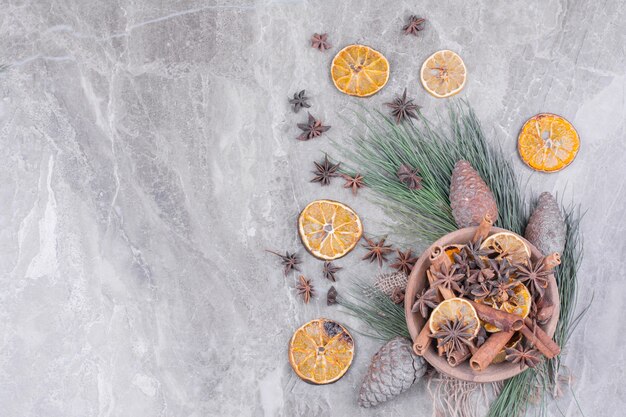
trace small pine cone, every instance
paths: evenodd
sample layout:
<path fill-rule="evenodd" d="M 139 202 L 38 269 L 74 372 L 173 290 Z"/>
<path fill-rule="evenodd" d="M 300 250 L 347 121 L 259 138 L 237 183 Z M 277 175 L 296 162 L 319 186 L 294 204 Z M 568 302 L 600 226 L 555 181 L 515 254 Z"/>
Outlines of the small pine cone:
<path fill-rule="evenodd" d="M 373 356 L 370 366 L 361 386 L 358 403 L 362 407 L 370 407 L 375 406 L 392 398 L 407 390 L 426 372 L 427 366 L 422 357 L 415 355 L 412 349 L 412 344 L 409 339 L 398 336 L 388 342 Z"/>
<path fill-rule="evenodd" d="M 489 214 L 494 222 L 497 218 L 498 212 L 494 195 L 480 176 L 466 160 L 458 160 L 455 165 L 452 173 L 450 191 L 450 199 L 453 216 L 459 228 L 479 225 L 484 218 L 485 214 Z"/>
<path fill-rule="evenodd" d="M 394 291 L 398 288 L 401 290 L 405 290 L 407 286 L 408 278 L 407 274 L 401 271 L 396 272 L 379 274 L 376 278 L 373 286 L 388 296 L 391 297 Z"/>
<path fill-rule="evenodd" d="M 544 192 L 539 197 L 537 205 L 530 218 L 525 230 L 525 238 L 539 249 L 545 257 L 546 256 L 555 252 L 562 254 L 564 249 L 566 238 L 566 225 L 560 209 L 556 200 L 549 192 Z"/>

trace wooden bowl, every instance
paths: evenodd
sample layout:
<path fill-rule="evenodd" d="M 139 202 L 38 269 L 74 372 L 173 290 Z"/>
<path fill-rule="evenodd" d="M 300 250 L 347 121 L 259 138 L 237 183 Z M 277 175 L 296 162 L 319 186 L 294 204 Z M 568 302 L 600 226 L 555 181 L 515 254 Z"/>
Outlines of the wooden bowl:
<path fill-rule="evenodd" d="M 417 337 L 421 329 L 428 322 L 418 313 L 412 313 L 411 311 L 416 295 L 422 291 L 428 284 L 426 273 L 430 266 L 429 256 L 435 246 L 444 247 L 453 244 L 464 244 L 470 242 L 476 230 L 476 226 L 455 231 L 444 236 L 432 244 L 420 257 L 409 277 L 405 298 L 405 314 L 408 328 L 413 341 Z M 479 372 L 470 368 L 468 360 L 454 367 L 450 366 L 445 358 L 438 355 L 435 344 L 433 342 L 424 354 L 424 359 L 440 372 L 462 380 L 482 383 L 499 381 L 510 378 L 522 372 L 526 367 L 522 368 L 517 364 L 506 362 L 491 365 L 483 371 Z M 555 307 L 553 315 L 549 321 L 541 328 L 552 338 L 558 322 L 560 305 L 558 290 L 555 278 L 552 274 L 549 279 L 549 284 L 545 294 L 546 300 L 552 303 Z M 526 240 L 522 238 L 531 250 L 531 260 L 535 260 L 543 256 L 540 251 Z M 493 227 L 489 234 L 508 231 L 504 229 Z"/>

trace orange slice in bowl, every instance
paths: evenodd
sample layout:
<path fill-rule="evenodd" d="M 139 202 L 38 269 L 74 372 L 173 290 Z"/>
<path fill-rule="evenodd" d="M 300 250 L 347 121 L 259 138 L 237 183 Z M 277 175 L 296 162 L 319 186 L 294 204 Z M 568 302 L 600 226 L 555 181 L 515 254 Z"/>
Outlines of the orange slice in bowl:
<path fill-rule="evenodd" d="M 362 45 L 349 45 L 337 53 L 332 62 L 331 67 L 331 77 L 336 88 L 346 94 L 360 97 L 364 97 L 372 95 L 379 91 L 387 83 L 389 76 L 389 64 L 386 58 L 379 52 L 369 47 Z"/>
<path fill-rule="evenodd" d="M 571 123 L 558 115 L 543 113 L 530 118 L 523 126 L 518 138 L 518 151 L 522 159 L 527 165 L 536 170 L 546 172 L 556 172 L 568 166 L 577 155 L 580 145 L 579 135 Z"/>
<path fill-rule="evenodd" d="M 467 71 L 464 63 L 458 54 L 449 50 L 441 50 L 430 56 L 423 64 L 421 70 L 421 81 L 425 89 L 433 96 L 439 98 L 449 97 L 456 94 L 462 90 L 465 84 L 467 76 Z"/>
<path fill-rule="evenodd" d="M 340 324 L 331 320 L 320 318 L 309 322 L 300 327 L 294 334 L 289 344 L 289 361 L 293 369 L 299 377 L 308 382 L 316 384 L 327 384 L 337 381 L 346 373 L 352 362 L 354 354 L 354 342 L 349 332 Z"/>
<path fill-rule="evenodd" d="M 434 334 L 440 329 L 443 324 L 449 321 L 459 320 L 465 325 L 471 325 L 471 331 L 475 335 L 480 331 L 480 322 L 476 311 L 472 305 L 466 300 L 459 298 L 451 298 L 441 302 L 432 312 L 429 321 L 430 330 Z"/>
<path fill-rule="evenodd" d="M 363 231 L 361 220 L 351 208 L 339 202 L 328 200 L 316 200 L 307 205 L 301 213 L 298 222 L 300 236 L 304 245 L 311 254 L 321 259 L 332 260 L 344 256 L 352 250 L 361 238 Z"/>
<path fill-rule="evenodd" d="M 511 264 L 526 264 L 531 255 L 530 249 L 529 248 L 521 237 L 511 232 L 498 232 L 486 238 L 481 245 L 481 249 L 485 250 L 493 254 L 488 257 L 498 260 L 508 259 Z"/>

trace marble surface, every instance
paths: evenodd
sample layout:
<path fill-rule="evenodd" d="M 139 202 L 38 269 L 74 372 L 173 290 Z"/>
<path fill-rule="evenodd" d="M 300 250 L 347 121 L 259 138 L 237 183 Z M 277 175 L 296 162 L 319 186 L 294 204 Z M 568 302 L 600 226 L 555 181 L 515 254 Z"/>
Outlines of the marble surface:
<path fill-rule="evenodd" d="M 444 47 L 461 53 L 469 69 L 469 81 L 461 96 L 473 105 L 490 140 L 501 144 L 533 191 L 553 191 L 587 209 L 584 225 L 585 255 L 581 270 L 581 306 L 596 298 L 565 352 L 565 361 L 575 376 L 571 392 L 550 407 L 549 415 L 581 416 L 572 392 L 585 415 L 622 416 L 626 407 L 624 334 L 625 206 L 626 4 L 616 1 L 390 1 L 45 0 L 3 0 L 0 4 L 0 62 L 8 65 L 0 75 L 0 415 L 4 417 L 171 416 L 328 416 L 431 415 L 427 388 L 419 383 L 396 400 L 371 411 L 357 408 L 356 395 L 370 358 L 381 344 L 356 334 L 358 353 L 350 372 L 335 385 L 315 387 L 298 380 L 288 365 L 285 348 L 293 330 L 312 317 L 328 316 L 358 327 L 341 309 L 326 307 L 323 296 L 330 285 L 321 278 L 321 264 L 302 250 L 294 226 L 299 210 L 314 198 L 336 198 L 353 206 L 361 215 L 370 234 L 384 233 L 385 216 L 364 194 L 355 198 L 337 182 L 325 188 L 309 182 L 313 159 L 333 150 L 330 140 L 349 143 L 354 109 L 361 104 L 376 110 L 406 87 L 430 118 L 445 110 L 446 101 L 432 98 L 419 85 L 418 68 L 429 54 Z M 532 174 L 515 156 L 515 137 L 524 120 L 538 112 L 554 112 L 569 118 L 583 138 L 580 154 L 571 166 L 556 175 Z M 360 100 L 337 93 L 328 77 L 329 62 L 339 47 L 354 42 L 370 44 L 388 56 L 393 71 L 386 89 L 370 99 Z M 265 249 L 297 250 L 304 258 L 303 270 L 318 288 L 319 297 L 306 307 L 294 294 L 295 277 L 283 277 L 276 260 Z M 294 139 L 306 115 L 291 113 L 286 98 L 303 87 L 312 96 L 312 113 L 333 127 L 322 139 L 303 143 Z M 373 277 L 377 267 L 360 262 L 363 248 L 340 260 L 339 291 L 355 276 Z M 399 30 L 410 13 L 430 19 L 420 38 L 403 36 Z M 323 54 L 309 47 L 308 39 L 313 32 L 328 32 L 333 48 Z"/>

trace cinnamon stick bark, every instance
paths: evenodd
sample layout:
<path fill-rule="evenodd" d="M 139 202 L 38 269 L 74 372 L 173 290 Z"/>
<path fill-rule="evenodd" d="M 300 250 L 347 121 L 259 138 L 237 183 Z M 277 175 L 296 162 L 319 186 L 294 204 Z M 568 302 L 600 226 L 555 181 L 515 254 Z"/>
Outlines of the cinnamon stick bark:
<path fill-rule="evenodd" d="M 488 235 L 490 230 L 493 225 L 493 220 L 489 214 L 485 214 L 482 221 L 478 226 L 476 230 L 472 239 L 472 243 L 476 243 L 477 241 L 481 241 L 485 239 Z"/>
<path fill-rule="evenodd" d="M 547 270 L 551 270 L 557 266 L 561 264 L 560 255 L 557 251 L 545 257 L 544 262 L 545 267 Z"/>
<path fill-rule="evenodd" d="M 477 303 L 471 300 L 466 300 L 470 302 L 476 311 L 480 319 L 495 326 L 504 331 L 508 331 L 512 330 L 516 331 L 522 329 L 524 322 L 521 317 L 499 310 L 497 310 L 484 304 Z"/>
<path fill-rule="evenodd" d="M 544 355 L 550 359 L 561 353 L 561 349 L 557 343 L 551 338 L 538 326 L 533 326 L 532 320 L 526 317 L 525 322 L 526 332 L 522 327 L 522 331 L 525 337 L 527 337 L 529 341 L 533 342 L 535 339 L 541 343 L 539 344 L 535 343 L 535 345 Z M 540 344 L 544 346 L 545 346 L 545 352 L 540 348 Z"/>
<path fill-rule="evenodd" d="M 503 331 L 492 334 L 470 359 L 470 367 L 475 371 L 484 371 L 492 362 L 496 356 L 505 346 L 513 336 L 515 332 L 513 331 Z"/>
<path fill-rule="evenodd" d="M 429 347 L 432 341 L 430 327 L 428 324 L 428 321 L 426 321 L 420 332 L 414 341 L 413 346 L 413 350 L 416 355 L 423 356 L 426 351 Z"/>
<path fill-rule="evenodd" d="M 447 357 L 447 361 L 450 366 L 454 367 L 463 362 L 471 355 L 470 349 L 466 348 L 465 349 L 453 352 Z"/>
<path fill-rule="evenodd" d="M 452 266 L 452 262 L 447 255 L 441 246 L 435 246 L 432 251 L 429 258 L 431 264 L 431 268 L 434 268 L 435 271 L 440 271 L 441 267 L 445 265 L 445 267 L 449 268 Z M 439 292 L 444 299 L 454 298 L 455 294 L 449 289 L 444 288 L 437 286 Z M 429 275 L 429 280 L 433 279 L 432 275 Z M 434 280 L 430 281 L 432 286 Z"/>

